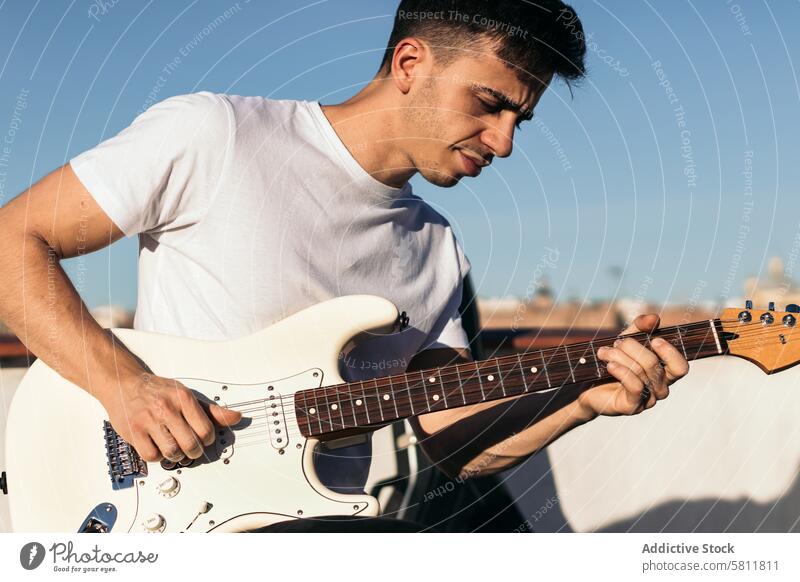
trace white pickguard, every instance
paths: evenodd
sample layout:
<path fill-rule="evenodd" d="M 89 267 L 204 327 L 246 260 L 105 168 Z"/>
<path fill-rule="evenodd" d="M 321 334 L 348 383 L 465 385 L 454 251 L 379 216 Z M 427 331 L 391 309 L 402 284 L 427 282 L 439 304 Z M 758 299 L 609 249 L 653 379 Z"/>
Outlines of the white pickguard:
<path fill-rule="evenodd" d="M 145 523 L 164 522 L 163 532 L 243 531 L 290 519 L 327 515 L 377 515 L 380 509 L 376 499 L 366 495 L 344 495 L 329 490 L 318 480 L 313 467 L 313 451 L 319 441 L 302 437 L 295 421 L 292 397 L 295 391 L 341 383 L 338 368 L 339 353 L 344 345 L 361 332 L 387 332 L 396 322 L 397 310 L 391 302 L 374 296 L 345 296 L 313 306 L 250 336 L 228 342 L 207 342 L 128 330 L 113 330 L 114 334 L 156 374 L 177 379 L 207 399 L 228 406 L 249 402 L 241 422 L 231 429 L 218 429 L 216 444 L 207 448 L 205 458 L 189 467 L 167 470 L 158 463 L 147 463 L 147 474 L 126 488 L 112 489 L 102 425 L 107 416 L 99 402 L 40 361 L 33 364 L 18 388 L 8 414 L 6 450 L 10 513 L 14 531 L 43 531 L 76 532 L 96 507 L 101 519 L 108 504 L 114 508 L 104 515 L 116 517 L 111 532 L 143 532 Z M 178 481 L 178 490 L 164 495 L 157 487 L 171 476 Z"/>

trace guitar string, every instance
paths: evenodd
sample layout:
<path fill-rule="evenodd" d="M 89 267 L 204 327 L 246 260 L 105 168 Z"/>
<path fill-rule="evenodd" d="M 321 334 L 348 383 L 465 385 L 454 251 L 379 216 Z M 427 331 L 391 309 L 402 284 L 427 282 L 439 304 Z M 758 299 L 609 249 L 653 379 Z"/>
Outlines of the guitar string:
<path fill-rule="evenodd" d="M 328 420 L 323 420 L 323 426 L 328 424 L 332 425 L 331 426 L 332 431 L 335 425 L 340 425 L 344 426 L 340 421 L 336 421 L 335 414 L 331 416 L 330 415 Z M 269 421 L 264 421 L 264 423 L 258 423 L 257 426 L 263 430 L 270 430 L 266 427 L 269 427 Z M 288 433 L 288 436 L 298 436 L 304 438 L 306 437 L 301 432 L 293 431 Z M 526 392 L 524 392 L 517 394 L 512 394 L 509 396 L 520 395 L 527 393 Z M 514 371 L 507 372 L 506 377 Z M 472 391 L 477 394 L 477 389 Z M 351 427 L 348 420 L 348 428 Z M 786 340 L 789 341 L 796 341 L 794 340 Z M 348 417 L 352 415 L 352 411 L 351 413 Z M 314 423 L 313 419 L 311 422 Z M 736 345 L 741 345 L 740 343 Z M 267 416 L 263 416 L 263 418 Z M 289 411 L 292 412 L 294 411 Z M 296 421 L 296 416 L 295 419 Z M 363 426 L 365 425 L 360 425 Z"/>
<path fill-rule="evenodd" d="M 266 431 L 271 430 L 269 423 L 269 420 L 258 422 L 251 427 L 247 428 L 258 429 L 260 433 L 255 433 L 255 431 L 251 431 L 250 435 L 261 434 L 266 434 Z M 341 421 L 337 420 L 335 414 L 328 416 L 329 420 L 322 420 L 323 426 L 330 425 L 332 431 L 336 425 L 344 426 Z M 298 436 L 302 438 L 306 438 L 299 430 L 299 424 L 297 430 L 293 430 L 283 434 L 288 434 L 289 437 L 293 437 Z M 479 389 L 477 389 L 477 385 L 473 385 L 472 390 L 466 390 L 469 392 L 477 396 Z M 555 392 L 560 386 L 555 387 L 536 391 L 540 392 L 546 392 L 549 390 Z M 296 424 L 296 417 L 293 410 L 291 408 L 287 411 L 289 414 L 289 419 L 293 416 Z M 352 408 L 350 412 L 342 411 L 342 418 L 352 416 Z M 509 396 L 520 396 L 520 395 L 532 393 L 531 391 L 526 391 L 524 392 L 510 394 Z M 268 414 L 266 415 L 257 415 L 248 418 L 269 418 Z M 518 374 L 519 372 L 508 371 L 505 375 L 507 379 L 511 373 Z M 319 422 L 312 419 L 310 421 L 312 425 L 319 424 Z M 563 385 L 567 385 L 572 383 L 565 380 L 569 379 L 565 377 Z M 475 376 L 467 378 L 465 380 L 473 380 Z M 554 373 L 556 373 L 557 367 L 553 367 Z M 249 435 L 244 435 L 241 437 L 236 438 L 245 438 Z M 348 421 L 348 426 L 345 428 L 352 428 Z M 356 424 L 356 426 L 366 426 L 362 424 L 360 425 Z M 498 390 L 496 386 L 494 390 Z M 390 421 L 394 421 L 393 417 Z"/>
<path fill-rule="evenodd" d="M 707 327 L 709 322 L 696 322 L 702 326 L 699 331 L 703 331 L 702 337 L 695 334 L 683 334 L 684 339 L 702 339 L 706 336 L 711 335 L 710 331 Z M 769 328 L 765 328 L 761 323 L 755 323 L 753 324 L 742 324 L 745 325 L 752 326 L 756 326 L 759 328 L 756 330 L 750 330 L 750 333 L 746 330 L 741 330 L 750 335 L 762 335 L 766 333 L 768 334 L 772 332 Z M 573 368 L 568 362 L 564 363 L 560 362 L 556 362 L 556 366 L 552 366 L 550 369 L 554 375 L 560 372 L 564 372 Z M 255 423 L 255 424 L 245 428 L 255 429 L 259 429 L 261 432 L 261 434 L 267 434 L 270 421 L 266 421 L 260 422 Z M 335 419 L 335 414 L 331 416 L 330 415 L 328 420 L 322 420 L 323 425 L 329 425 L 333 428 L 337 424 L 341 425 L 341 422 L 337 422 Z M 343 395 L 352 397 L 358 395 L 348 391 L 343 390 L 341 391 L 336 391 L 332 394 L 328 397 Z M 462 384 L 464 380 L 468 382 L 468 381 L 476 379 L 480 370 L 480 368 L 475 369 L 477 370 L 473 370 L 473 374 L 462 379 L 462 382 L 459 383 Z M 288 412 L 289 420 L 294 420 L 296 425 L 297 421 L 293 408 L 289 408 L 288 410 L 284 409 L 284 414 L 285 416 Z M 292 437 L 295 436 L 299 436 L 305 438 L 299 430 L 286 433 L 286 436 Z M 237 440 L 245 439 L 249 436 L 255 436 L 256 432 L 252 431 L 246 435 L 244 435 L 237 437 Z M 505 377 L 508 378 L 510 374 L 517 374 L 520 372 L 516 372 L 512 369 L 506 371 Z M 293 399 L 295 395 L 288 395 L 285 397 L 281 397 L 282 403 L 283 403 L 288 399 Z M 263 415 L 258 415 L 248 418 L 269 418 L 268 413 Z M 269 403 L 271 400 L 258 400 L 254 401 L 250 403 L 259 402 Z M 570 348 L 577 347 L 578 344 L 568 344 L 567 347 Z M 511 394 L 510 396 L 526 394 L 531 392 L 523 392 L 518 394 Z M 560 347 L 552 349 L 554 356 Z M 502 358 L 509 359 L 514 359 L 514 356 L 506 356 Z M 310 419 L 310 423 L 317 424 L 320 422 L 318 421 L 315 423 L 313 419 Z M 339 413 L 344 417 L 344 410 Z M 420 383 L 416 388 L 420 387 L 424 384 Z M 472 391 L 477 394 L 477 389 Z M 364 398 L 372 398 L 371 396 L 367 396 Z M 684 329 L 689 326 L 688 325 L 683 327 Z M 638 335 L 648 335 L 643 333 Z M 456 386 L 456 388 L 463 387 L 461 386 Z M 239 429 L 239 432 L 242 432 L 242 429 Z M 455 389 L 452 393 L 456 393 Z M 347 416 L 352 416 L 352 413 Z M 420 395 L 418 391 L 417 396 Z M 365 382 L 371 381 L 370 379 Z M 740 338 L 743 334 L 740 334 Z M 742 345 L 741 343 L 736 345 Z M 500 361 L 500 358 L 496 359 Z M 347 386 L 346 384 L 341 386 Z M 329 386 L 324 388 L 330 388 Z M 792 340 L 786 340 L 789 341 L 794 341 Z M 525 354 L 520 354 L 521 356 Z M 262 407 L 258 407 L 259 409 Z M 358 424 L 355 426 L 359 426 Z M 349 421 L 348 426 L 349 428 Z"/>
<path fill-rule="evenodd" d="M 540 358 L 542 354 L 546 357 L 550 355 L 552 362 L 552 357 L 566 348 L 570 350 L 582 347 L 587 347 L 594 346 L 599 341 L 604 340 L 611 341 L 621 337 L 630 337 L 636 339 L 643 339 L 649 335 L 641 331 L 641 333 L 631 334 L 627 336 L 608 336 L 585 342 L 581 342 L 559 346 L 553 348 L 537 349 L 534 357 L 534 352 L 523 352 L 519 357 L 531 358 L 535 357 Z M 371 382 L 385 380 L 389 378 L 407 377 L 413 374 L 416 375 L 427 372 L 438 372 L 440 368 L 432 368 L 434 369 L 421 370 L 399 375 L 381 377 L 360 381 L 338 384 L 316 388 L 312 388 L 309 390 L 330 390 L 331 388 L 338 387 L 362 385 Z M 477 364 L 503 364 L 503 360 L 509 361 L 512 365 L 516 365 L 517 354 L 514 355 L 504 356 L 492 359 L 470 362 L 454 365 L 454 367 L 461 366 L 473 366 L 472 374 L 482 369 Z M 704 331 L 706 335 L 711 335 L 708 321 L 698 322 L 681 327 L 688 328 L 691 326 L 701 326 L 698 331 Z M 234 408 L 251 404 L 259 403 L 271 400 L 268 398 L 229 404 L 227 408 Z M 284 401 L 294 399 L 294 394 L 280 396 L 280 399 Z M 344 390 L 337 390 L 330 395 L 348 394 L 350 393 Z M 698 336 L 692 336 L 682 333 L 683 340 Z M 366 387 L 356 388 L 356 391 L 365 389 Z M 538 362 L 530 361 L 529 364 L 534 365 Z M 461 369 L 457 373 L 465 373 Z M 441 368 L 446 368 L 451 366 L 444 366 Z M 556 360 L 556 364 L 561 363 Z M 376 387 L 371 387 L 370 391 Z M 438 373 L 435 377 L 439 377 Z"/>
<path fill-rule="evenodd" d="M 343 390 L 339 389 L 335 389 L 334 392 L 328 394 L 328 398 L 343 396 L 352 398 L 354 396 L 361 396 L 358 392 L 354 393 L 350 390 L 345 389 Z M 552 361 L 551 363 L 550 370 L 555 374 L 563 371 L 567 371 L 572 368 L 568 363 L 563 365 L 552 365 Z M 466 382 L 473 381 L 478 377 L 478 371 L 485 372 L 485 368 L 484 370 L 479 369 L 473 370 L 471 374 L 465 376 L 462 381 Z M 508 378 L 509 374 L 515 374 L 520 373 L 512 369 L 508 369 L 505 373 L 506 378 Z M 293 399 L 295 395 L 288 395 L 282 398 L 282 404 L 288 399 Z M 245 412 L 253 411 L 257 410 L 261 408 L 261 406 L 256 408 L 246 409 Z M 256 402 L 262 405 L 265 403 L 262 399 L 258 401 L 250 401 L 252 402 Z M 377 396 L 368 395 L 365 399 L 370 399 Z M 459 386 L 455 386 L 455 389 L 451 393 L 455 393 Z M 316 399 L 318 403 L 319 398 L 324 398 L 324 395 Z M 441 377 L 447 377 L 448 375 L 442 374 Z M 417 386 L 415 388 L 421 387 L 422 383 Z M 341 385 L 343 388 L 348 385 Z M 374 386 L 370 391 L 376 388 Z M 330 386 L 325 388 L 331 388 Z M 453 376 L 451 374 L 448 376 Z M 366 386 L 363 388 L 366 389 Z M 522 357 L 522 353 L 520 356 Z"/>
<path fill-rule="evenodd" d="M 240 447 L 254 445 L 261 445 L 276 438 L 271 433 L 272 428 L 268 421 L 257 421 L 249 427 L 250 430 L 244 434 L 237 435 L 234 444 Z M 305 441 L 307 437 L 302 433 L 297 422 L 296 417 L 292 418 L 293 414 L 287 414 L 286 426 L 281 434 L 280 438 L 287 438 L 286 447 L 294 440 Z M 331 432 L 337 429 L 336 425 L 341 424 L 334 416 L 332 420 L 323 421 L 322 424 L 324 430 Z M 554 388 L 550 390 L 554 397 L 558 388 Z M 319 424 L 312 421 L 312 426 Z M 471 390 L 477 394 L 478 390 Z M 396 420 L 390 418 L 390 422 Z M 367 428 L 364 424 L 360 426 Z M 381 427 L 376 426 L 375 430 Z"/>
<path fill-rule="evenodd" d="M 355 393 L 351 390 L 343 389 L 337 389 L 333 392 L 328 394 L 328 398 L 338 398 L 342 396 L 350 399 L 361 396 L 367 400 L 378 397 L 378 392 L 374 395 L 367 395 L 359 394 L 357 389 Z M 478 371 L 485 372 L 485 370 L 475 370 L 471 374 L 461 377 L 461 381 L 455 385 L 449 394 L 456 394 L 459 388 L 459 384 L 465 384 L 469 382 L 474 382 L 479 376 Z M 558 361 L 555 366 L 551 363 L 549 370 L 555 375 L 569 371 L 575 368 L 567 364 L 562 364 Z M 519 368 L 518 363 L 514 368 L 505 370 L 505 377 L 508 378 L 510 374 L 520 374 L 515 368 Z M 263 401 L 257 401 L 261 406 L 256 407 L 243 410 L 242 412 L 254 412 L 261 409 L 265 402 Z M 450 379 L 453 374 L 442 374 L 441 378 L 448 378 L 447 383 L 452 386 Z M 422 381 L 416 381 L 420 383 L 411 388 L 419 394 L 418 389 L 422 387 Z M 285 403 L 287 399 L 293 399 L 295 395 L 288 395 L 282 399 L 282 403 Z M 315 398 L 319 407 L 319 400 L 325 398 L 325 395 Z M 369 389 L 371 391 L 380 388 L 376 386 Z M 344 388 L 348 385 L 338 385 Z M 448 393 L 447 388 L 444 393 Z M 439 387 L 437 385 L 437 393 Z M 368 388 L 365 385 L 364 389 Z"/>
<path fill-rule="evenodd" d="M 365 385 L 375 380 L 366 380 L 361 387 L 361 383 L 356 387 L 354 383 L 348 384 L 342 384 L 324 387 L 326 392 L 314 396 L 318 407 L 320 400 L 335 398 L 343 396 L 351 399 L 361 397 L 366 399 L 377 398 L 377 391 L 375 395 L 364 393 L 374 391 L 387 386 L 380 386 L 376 384 L 370 387 Z M 462 383 L 478 380 L 480 376 L 485 374 L 488 368 L 493 372 L 498 373 L 498 376 L 504 376 L 497 371 L 493 369 L 496 366 L 484 366 L 484 368 L 476 368 L 462 374 L 460 370 L 454 372 L 437 375 L 436 378 L 442 378 L 442 382 L 446 381 L 450 384 L 450 378 L 460 375 Z M 559 361 L 553 362 L 552 360 L 549 362 L 548 373 L 552 372 L 555 375 L 568 371 L 574 367 L 567 363 L 563 363 Z M 247 405 L 255 403 L 259 404 L 258 409 L 270 400 L 261 399 L 254 401 L 250 401 L 246 403 L 236 403 L 228 406 L 231 408 L 236 408 L 242 405 Z M 513 369 L 519 367 L 519 362 L 512 361 L 513 367 L 506 370 L 504 375 L 507 378 L 511 373 L 516 374 L 520 373 Z M 520 354 L 520 361 L 524 359 L 523 366 L 535 364 L 539 361 L 533 362 L 529 360 L 529 356 L 525 354 Z M 285 404 L 289 400 L 295 400 L 295 394 L 280 396 L 281 404 Z M 419 380 L 414 381 L 414 389 L 418 390 L 423 385 L 421 376 Z M 459 386 L 455 385 L 452 391 L 445 393 L 452 394 L 456 394 L 458 390 Z M 323 390 L 321 389 L 312 389 L 311 394 L 316 390 Z M 692 336 L 684 336 L 688 339 L 692 339 Z M 252 412 L 256 409 L 245 409 Z M 516 357 L 511 357 L 512 360 L 516 360 Z M 437 384 L 437 392 L 439 387 Z"/>

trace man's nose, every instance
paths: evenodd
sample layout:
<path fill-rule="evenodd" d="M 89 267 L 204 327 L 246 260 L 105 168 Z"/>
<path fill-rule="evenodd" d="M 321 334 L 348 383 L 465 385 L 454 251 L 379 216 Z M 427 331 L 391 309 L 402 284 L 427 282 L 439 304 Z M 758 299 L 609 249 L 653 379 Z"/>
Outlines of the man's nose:
<path fill-rule="evenodd" d="M 502 125 L 496 125 L 488 127 L 482 134 L 482 141 L 497 157 L 504 158 L 511 155 L 513 148 L 514 125 L 512 122 L 510 126 Z"/>

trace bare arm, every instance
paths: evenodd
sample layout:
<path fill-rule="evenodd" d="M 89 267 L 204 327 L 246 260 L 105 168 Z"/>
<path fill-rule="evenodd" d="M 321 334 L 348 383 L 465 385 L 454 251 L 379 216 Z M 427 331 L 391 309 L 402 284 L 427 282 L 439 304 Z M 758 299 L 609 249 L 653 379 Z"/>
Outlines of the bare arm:
<path fill-rule="evenodd" d="M 600 415 L 612 416 L 636 414 L 651 407 L 669 395 L 669 385 L 685 375 L 689 370 L 687 360 L 669 343 L 656 339 L 651 342 L 652 352 L 633 339 L 620 340 L 613 348 L 601 348 L 597 356 L 608 363 L 608 370 L 619 382 L 596 385 L 574 385 L 564 387 L 554 395 L 533 393 L 422 415 L 410 421 L 426 453 L 449 477 L 487 475 L 510 468 L 542 449 L 570 430 Z M 417 355 L 410 365 L 410 369 L 422 369 L 443 366 L 468 360 L 469 356 L 464 350 L 430 350 Z M 655 330 L 659 323 L 657 315 L 641 316 L 624 333 Z M 645 385 L 651 388 L 650 394 L 643 402 L 642 395 Z"/>
<path fill-rule="evenodd" d="M 591 419 L 578 405 L 575 399 L 578 387 L 573 391 L 564 391 L 556 400 L 552 396 L 534 394 L 512 397 L 421 415 L 410 420 L 422 448 L 430 459 L 451 478 L 491 474 L 511 467 L 546 446 L 571 429 Z M 409 371 L 443 366 L 472 361 L 467 350 L 436 349 L 419 353 L 409 365 Z"/>
<path fill-rule="evenodd" d="M 60 260 L 95 251 L 109 245 L 124 235 L 97 204 L 67 163 L 46 176 L 0 210 L 0 277 L 5 282 L 0 288 L 0 317 L 31 351 L 65 378 L 88 392 L 103 404 L 115 429 L 148 461 L 186 456 L 197 458 L 202 454 L 202 444 L 213 443 L 214 431 L 207 414 L 187 388 L 172 380 L 146 375 L 136 359 L 93 319 L 60 265 Z M 229 424 L 238 420 L 239 414 L 212 405 L 210 412 L 217 422 Z"/>

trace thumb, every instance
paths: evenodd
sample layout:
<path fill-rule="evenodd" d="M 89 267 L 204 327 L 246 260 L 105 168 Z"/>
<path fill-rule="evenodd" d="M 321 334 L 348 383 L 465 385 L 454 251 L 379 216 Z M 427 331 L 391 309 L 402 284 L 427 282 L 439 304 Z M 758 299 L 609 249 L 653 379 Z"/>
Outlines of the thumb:
<path fill-rule="evenodd" d="M 237 424 L 243 415 L 240 412 L 226 408 L 224 408 L 216 404 L 211 404 L 209 410 L 213 421 L 222 426 L 228 426 Z"/>
<path fill-rule="evenodd" d="M 658 328 L 660 321 L 660 317 L 656 314 L 645 314 L 637 316 L 631 324 L 622 333 L 622 335 L 630 334 L 640 332 L 652 332 Z"/>

